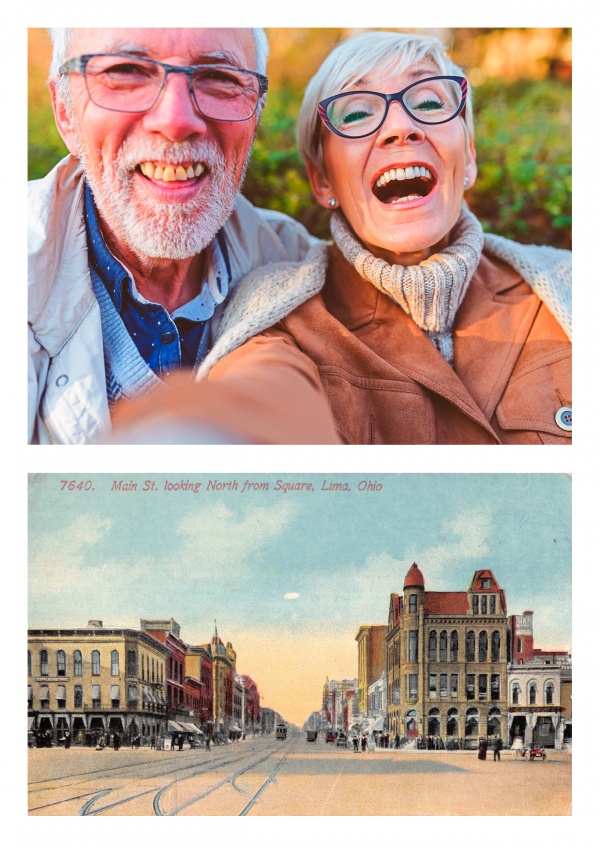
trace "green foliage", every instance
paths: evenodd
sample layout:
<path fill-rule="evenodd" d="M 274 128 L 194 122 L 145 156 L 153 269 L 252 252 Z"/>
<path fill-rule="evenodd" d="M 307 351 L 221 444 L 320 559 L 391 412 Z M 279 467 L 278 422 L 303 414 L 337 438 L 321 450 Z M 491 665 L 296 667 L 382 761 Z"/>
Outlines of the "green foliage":
<path fill-rule="evenodd" d="M 466 198 L 486 230 L 525 242 L 571 247 L 571 94 L 569 86 L 557 81 L 545 80 L 540 82 L 521 81 L 510 85 L 494 82 L 476 89 L 475 114 L 478 179 Z M 300 90 L 287 88 L 270 93 L 262 118 L 244 188 L 244 194 L 257 205 L 281 211 L 301 221 L 313 234 L 328 238 L 328 212 L 316 204 L 296 149 L 295 124 L 302 94 Z M 45 106 L 30 110 L 29 131 L 29 177 L 43 176 L 66 152 L 54 125 L 51 107 Z"/>

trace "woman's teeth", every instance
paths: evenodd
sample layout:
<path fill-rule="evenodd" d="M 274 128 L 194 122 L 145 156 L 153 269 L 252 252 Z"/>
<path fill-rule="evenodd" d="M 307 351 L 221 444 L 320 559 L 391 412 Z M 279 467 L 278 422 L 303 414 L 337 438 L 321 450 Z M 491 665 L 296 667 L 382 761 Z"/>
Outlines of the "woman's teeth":
<path fill-rule="evenodd" d="M 189 179 L 201 176 L 205 169 L 202 163 L 191 164 L 187 166 L 181 165 L 156 165 L 152 162 L 148 161 L 140 164 L 140 171 L 148 178 L 167 182 L 174 181 L 185 181 Z"/>

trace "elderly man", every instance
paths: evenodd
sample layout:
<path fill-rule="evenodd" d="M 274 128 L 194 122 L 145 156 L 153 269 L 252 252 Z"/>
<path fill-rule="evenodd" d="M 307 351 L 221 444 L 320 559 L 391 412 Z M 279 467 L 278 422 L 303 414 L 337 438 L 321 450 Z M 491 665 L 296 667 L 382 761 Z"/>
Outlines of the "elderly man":
<path fill-rule="evenodd" d="M 255 442 L 278 440 L 263 430 L 268 420 L 290 440 L 335 440 L 315 371 L 285 373 L 285 360 L 275 381 L 258 355 L 255 382 L 253 365 L 216 387 L 191 381 L 224 326 L 235 346 L 252 336 L 256 311 L 270 305 L 260 301 L 231 309 L 232 291 L 240 279 L 265 263 L 303 260 L 313 241 L 303 227 L 279 213 L 257 210 L 239 194 L 267 87 L 265 67 L 268 44 L 262 29 L 158 29 L 52 30 L 54 51 L 49 83 L 56 124 L 70 154 L 47 177 L 31 184 L 29 287 L 30 356 L 29 375 L 29 441 L 35 443 L 81 444 L 102 442 L 111 436 L 113 410 L 126 404 L 135 427 L 154 405 L 175 414 L 168 421 L 154 420 L 149 440 L 185 439 L 188 396 L 192 396 L 194 427 L 205 426 L 204 440 Z M 316 403 L 310 433 L 294 432 L 294 419 L 272 421 L 271 412 L 281 415 L 281 391 L 287 389 L 296 402 Z M 170 403 L 167 376 L 185 369 Z M 250 421 L 238 429 L 239 407 L 246 408 Z"/>

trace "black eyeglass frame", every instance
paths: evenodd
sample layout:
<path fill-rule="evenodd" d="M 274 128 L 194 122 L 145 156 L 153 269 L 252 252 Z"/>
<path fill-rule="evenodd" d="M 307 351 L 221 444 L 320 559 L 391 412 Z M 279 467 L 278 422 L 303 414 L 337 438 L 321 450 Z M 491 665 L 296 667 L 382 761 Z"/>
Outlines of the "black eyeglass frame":
<path fill-rule="evenodd" d="M 326 98 L 318 103 L 317 109 L 320 117 L 325 126 L 335 134 L 341 137 L 352 140 L 366 137 L 378 131 L 386 120 L 391 102 L 398 102 L 409 116 L 418 123 L 429 125 L 440 125 L 450 121 L 461 115 L 465 108 L 468 90 L 468 82 L 465 76 L 450 76 L 444 75 L 424 78 L 415 82 L 398 92 L 390 94 L 384 94 L 375 91 L 361 90 L 345 92 Z M 451 80 L 457 82 L 461 88 L 461 101 L 456 111 L 452 116 L 441 121 L 427 121 L 420 119 L 405 105 L 403 97 L 411 89 L 419 85 L 436 80 Z M 327 111 L 330 104 L 334 101 L 350 96 L 355 96 L 360 94 L 374 95 L 385 101 L 386 105 L 381 121 L 375 128 L 362 135 L 351 135 L 341 132 L 334 127 L 329 119 Z"/>
<path fill-rule="evenodd" d="M 208 119 L 226 122 L 241 122 L 250 119 L 255 114 L 261 99 L 268 91 L 268 78 L 263 74 L 243 68 L 218 64 L 207 64 L 188 66 L 173 65 L 143 56 L 127 53 L 100 53 L 98 54 L 87 54 L 69 59 L 59 68 L 59 73 L 64 75 L 74 72 L 81 73 L 84 79 L 87 91 L 91 101 L 100 108 L 121 113 L 140 114 L 151 110 L 156 104 L 165 86 L 170 73 L 177 73 L 184 74 L 188 79 L 188 85 L 191 97 L 195 107 L 202 116 Z M 89 60 L 101 56 L 128 59 L 134 61 L 141 61 L 162 67 L 165 71 L 163 81 L 152 104 L 145 109 L 117 109 L 95 103 L 88 86 L 86 70 Z M 249 116 L 237 119 L 212 117 L 204 114 L 198 104 L 193 87 L 193 74 L 199 70 L 212 70 L 210 69 L 249 74 L 257 78 L 259 85 L 259 95 L 253 111 Z"/>

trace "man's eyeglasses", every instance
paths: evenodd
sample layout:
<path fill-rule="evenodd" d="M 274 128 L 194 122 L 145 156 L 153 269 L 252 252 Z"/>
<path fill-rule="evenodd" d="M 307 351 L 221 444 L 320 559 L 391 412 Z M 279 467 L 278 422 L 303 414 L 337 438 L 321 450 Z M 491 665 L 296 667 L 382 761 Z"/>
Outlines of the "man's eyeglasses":
<path fill-rule="evenodd" d="M 59 72 L 63 74 L 77 72 L 83 75 L 90 99 L 96 106 L 117 112 L 138 113 L 150 110 L 156 103 L 170 73 L 184 74 L 187 78 L 190 94 L 195 106 L 204 117 L 221 121 L 245 121 L 253 116 L 263 95 L 268 91 L 268 79 L 264 75 L 248 70 L 213 64 L 186 66 L 171 65 L 159 61 L 125 53 L 90 54 L 72 58 L 62 65 Z"/>
<path fill-rule="evenodd" d="M 332 96 L 321 101 L 318 105 L 318 112 L 325 126 L 340 137 L 359 138 L 365 137 L 377 131 L 385 121 L 391 102 L 398 102 L 413 120 L 423 124 L 433 125 L 445 123 L 454 119 L 463 111 L 467 97 L 468 85 L 466 78 L 457 76 L 437 76 L 417 81 L 399 92 L 392 94 L 385 94 L 369 91 L 351 91 Z"/>

